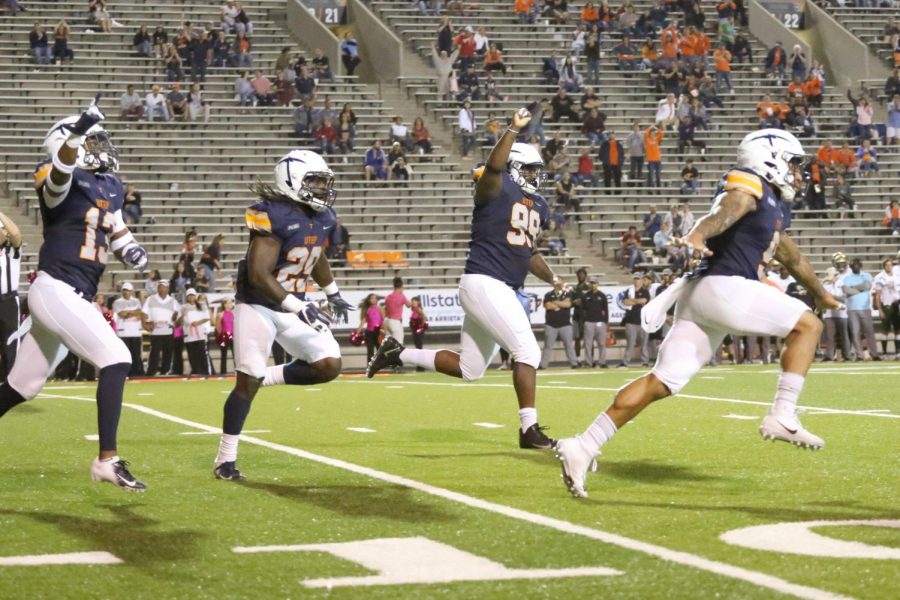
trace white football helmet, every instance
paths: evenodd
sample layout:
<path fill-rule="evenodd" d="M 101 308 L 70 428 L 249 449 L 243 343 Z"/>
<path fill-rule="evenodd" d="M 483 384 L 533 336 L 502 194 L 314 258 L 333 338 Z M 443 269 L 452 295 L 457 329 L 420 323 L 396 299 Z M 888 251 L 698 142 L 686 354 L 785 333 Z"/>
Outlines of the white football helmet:
<path fill-rule="evenodd" d="M 75 166 L 85 170 L 103 173 L 108 171 L 115 172 L 118 168 L 118 152 L 111 140 L 108 132 L 98 123 L 89 129 L 85 137 L 85 142 L 78 150 Z M 71 133 L 68 127 L 79 121 L 79 115 L 73 115 L 62 119 L 53 125 L 46 135 L 42 146 L 49 156 L 54 156 L 69 138 Z"/>
<path fill-rule="evenodd" d="M 784 130 L 770 128 L 753 132 L 745 136 L 738 147 L 737 156 L 737 166 L 752 170 L 781 191 L 781 200 L 792 202 L 796 194 L 794 186 L 797 177 L 792 171 L 792 165 L 802 169 L 807 158 L 801 143 L 795 136 Z"/>
<path fill-rule="evenodd" d="M 274 177 L 275 189 L 281 194 L 295 201 L 306 205 L 318 212 L 332 205 L 335 199 L 335 194 L 333 187 L 334 174 L 325 161 L 319 154 L 306 150 L 292 150 L 277 162 L 274 169 Z M 314 177 L 326 178 L 326 186 L 322 189 L 309 188 L 309 180 Z"/>
<path fill-rule="evenodd" d="M 533 146 L 523 143 L 514 143 L 510 151 L 507 163 L 507 168 L 512 179 L 525 193 L 536 193 L 547 175 L 542 172 L 544 162 L 540 154 Z"/>

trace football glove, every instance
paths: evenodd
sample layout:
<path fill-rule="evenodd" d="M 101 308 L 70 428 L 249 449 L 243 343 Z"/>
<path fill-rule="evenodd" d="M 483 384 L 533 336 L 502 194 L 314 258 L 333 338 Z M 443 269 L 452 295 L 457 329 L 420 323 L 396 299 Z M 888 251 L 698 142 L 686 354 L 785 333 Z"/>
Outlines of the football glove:
<path fill-rule="evenodd" d="M 124 250 L 122 254 L 122 259 L 124 263 L 132 267 L 139 272 L 143 272 L 148 264 L 148 253 L 144 248 L 136 244 L 134 244 Z"/>
<path fill-rule="evenodd" d="M 344 313 L 353 309 L 352 305 L 341 296 L 340 292 L 335 292 L 337 293 L 327 295 L 327 300 L 333 312 L 337 314 Z"/>
<path fill-rule="evenodd" d="M 100 110 L 98 104 L 99 104 L 100 94 L 97 94 L 87 109 L 83 112 L 75 123 L 69 126 L 69 130 L 73 136 L 85 136 L 90 129 L 105 118 L 104 114 Z"/>
<path fill-rule="evenodd" d="M 301 321 L 302 321 L 320 333 L 324 333 L 329 331 L 332 320 L 330 315 L 326 312 L 320 311 L 315 302 L 304 302 L 304 306 L 297 314 Z"/>

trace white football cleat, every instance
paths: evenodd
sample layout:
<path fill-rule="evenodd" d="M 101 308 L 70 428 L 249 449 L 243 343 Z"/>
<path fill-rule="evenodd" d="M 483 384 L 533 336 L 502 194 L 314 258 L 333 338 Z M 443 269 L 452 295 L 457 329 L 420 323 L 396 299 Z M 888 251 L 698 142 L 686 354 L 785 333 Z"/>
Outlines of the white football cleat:
<path fill-rule="evenodd" d="M 769 412 L 763 420 L 759 430 L 763 440 L 782 441 L 791 443 L 799 447 L 818 451 L 824 447 L 824 440 L 805 429 L 795 415 L 778 414 Z"/>
<path fill-rule="evenodd" d="M 94 481 L 102 481 L 109 482 L 125 490 L 130 491 L 142 492 L 146 490 L 146 486 L 135 478 L 128 469 L 128 462 L 116 456 L 113 460 L 102 460 L 95 458 L 91 467 L 91 479 Z"/>
<path fill-rule="evenodd" d="M 596 472 L 597 468 L 596 458 L 600 453 L 593 453 L 586 449 L 576 436 L 558 441 L 555 447 L 555 453 L 561 464 L 563 481 L 572 495 L 576 497 L 587 497 L 588 495 L 585 489 L 585 481 L 589 470 Z"/>

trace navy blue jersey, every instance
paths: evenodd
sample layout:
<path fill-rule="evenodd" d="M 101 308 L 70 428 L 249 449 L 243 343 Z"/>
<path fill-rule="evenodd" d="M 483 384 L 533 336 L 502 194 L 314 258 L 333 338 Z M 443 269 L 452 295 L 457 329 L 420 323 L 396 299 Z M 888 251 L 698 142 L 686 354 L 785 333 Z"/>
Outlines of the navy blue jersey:
<path fill-rule="evenodd" d="M 768 259 L 767 254 L 774 250 L 774 246 L 777 242 L 777 235 L 784 225 L 783 203 L 775 194 L 767 182 L 750 170 L 740 169 L 732 169 L 724 175 L 718 186 L 715 198 L 730 190 L 739 190 L 750 194 L 757 199 L 757 209 L 745 215 L 728 229 L 719 235 L 707 240 L 707 247 L 713 252 L 712 256 L 703 259 L 696 272 L 700 276 L 710 275 L 739 276 L 753 280 L 759 280 L 759 265 Z"/>
<path fill-rule="evenodd" d="M 99 174 L 76 168 L 72 174 L 71 187 L 61 203 L 51 209 L 46 203 L 44 196 L 44 182 L 52 170 L 51 162 L 43 162 L 37 168 L 34 175 L 43 224 L 44 241 L 39 252 L 39 269 L 72 286 L 86 296 L 91 297 L 96 293 L 99 280 L 103 273 L 108 260 L 110 239 L 115 227 L 115 212 L 121 210 L 125 196 L 122 184 L 114 174 L 109 173 Z"/>
<path fill-rule="evenodd" d="M 486 275 L 502 281 L 514 289 L 521 288 L 529 271 L 530 260 L 534 250 L 535 240 L 542 229 L 546 227 L 549 215 L 549 206 L 542 196 L 525 192 L 515 183 L 507 172 L 501 172 L 502 188 L 498 195 L 485 204 L 475 206 L 473 213 L 468 257 L 465 266 L 465 273 Z"/>
<path fill-rule="evenodd" d="M 330 207 L 320 212 L 307 211 L 301 204 L 287 201 L 262 200 L 246 209 L 245 220 L 252 239 L 256 236 L 267 236 L 278 240 L 281 244 L 278 260 L 272 274 L 288 293 L 302 298 L 305 294 L 308 277 L 323 251 L 323 247 L 332 229 L 336 224 L 336 215 Z M 282 311 L 281 307 L 251 286 L 247 270 L 247 261 L 246 257 L 239 262 L 236 298 L 238 302 L 261 305 L 273 310 Z"/>

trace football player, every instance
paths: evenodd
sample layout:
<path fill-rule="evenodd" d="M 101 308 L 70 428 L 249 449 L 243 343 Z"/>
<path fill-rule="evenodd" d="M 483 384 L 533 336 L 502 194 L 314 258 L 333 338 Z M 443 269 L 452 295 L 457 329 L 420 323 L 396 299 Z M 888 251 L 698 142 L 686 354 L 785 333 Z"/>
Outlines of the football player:
<path fill-rule="evenodd" d="M 521 129 L 528 125 L 532 115 L 525 109 L 521 109 L 512 115 L 511 127 L 505 131 L 492 150 L 475 186 L 469 253 L 459 287 L 459 297 L 465 314 L 461 336 L 461 352 L 405 348 L 395 339 L 387 337 L 371 360 L 367 370 L 368 378 L 383 368 L 407 364 L 439 372 L 468 381 L 480 379 L 501 346 L 509 351 L 514 361 L 513 380 L 518 400 L 520 421 L 519 444 L 521 448 L 550 449 L 556 442 L 545 435 L 538 423 L 535 405 L 536 387 L 536 370 L 540 362 L 541 353 L 527 316 L 521 307 L 516 291 L 522 290 L 528 272 L 551 284 L 555 275 L 537 251 L 535 240 L 547 223 L 549 215 L 548 203 L 538 192 L 543 178 L 543 160 L 532 146 L 514 142 Z"/>
<path fill-rule="evenodd" d="M 645 323 L 661 324 L 669 307 L 677 300 L 674 324 L 660 348 L 653 371 L 621 388 L 610 406 L 582 434 L 559 441 L 556 451 L 562 465 L 563 481 L 574 496 L 585 496 L 585 478 L 604 444 L 622 427 L 652 402 L 678 393 L 709 360 L 728 332 L 743 336 L 777 336 L 785 339 L 781 362 L 782 370 L 773 404 L 759 428 L 764 439 L 785 441 L 804 448 L 821 449 L 825 442 L 802 427 L 796 413 L 796 404 L 820 338 L 822 323 L 804 303 L 760 282 L 757 267 L 772 247 L 776 258 L 812 296 L 820 309 L 837 309 L 841 304 L 824 288 L 790 236 L 782 230 L 788 206 L 800 188 L 805 157 L 802 145 L 793 135 L 783 130 L 765 129 L 748 134 L 738 146 L 736 166 L 723 175 L 710 210 L 683 239 L 702 260 L 692 275 L 674 284 L 647 305 Z"/>
<path fill-rule="evenodd" d="M 340 348 L 329 328 L 332 312 L 350 310 L 351 306 L 342 298 L 323 250 L 330 231 L 335 225 L 333 173 L 321 156 L 307 150 L 292 150 L 275 164 L 273 186 L 258 182 L 251 187 L 260 199 L 246 210 L 244 219 L 251 236 L 247 253 L 239 264 L 235 311 L 234 348 L 236 383 L 224 406 L 223 432 L 214 465 L 214 475 L 219 479 L 236 481 L 244 479 L 236 465 L 239 437 L 255 396 L 261 386 L 323 384 L 337 377 L 341 370 Z M 311 277 L 327 294 L 329 309 L 320 310 L 316 303 L 305 299 L 307 280 Z M 287 364 L 267 367 L 268 356 L 275 340 L 296 360 Z"/>
<path fill-rule="evenodd" d="M 84 113 L 62 119 L 53 126 L 45 137 L 44 146 L 49 158 L 37 167 L 34 178 L 43 224 L 44 241 L 39 252 L 39 271 L 27 294 L 33 325 L 22 341 L 17 359 L 7 381 L 0 386 L 0 417 L 15 405 L 35 397 L 69 350 L 99 370 L 97 401 L 100 452 L 92 464 L 90 473 L 93 480 L 110 482 L 126 490 L 143 491 L 146 487 L 129 472 L 127 463 L 118 456 L 116 438 L 125 381 L 131 366 L 131 352 L 92 304 L 111 249 L 118 259 L 142 272 L 148 264 L 147 252 L 137 243 L 123 220 L 122 211 L 125 195 L 122 183 L 114 174 L 118 167 L 117 151 L 108 134 L 99 123 L 105 118 L 98 106 L 99 94 Z"/>

